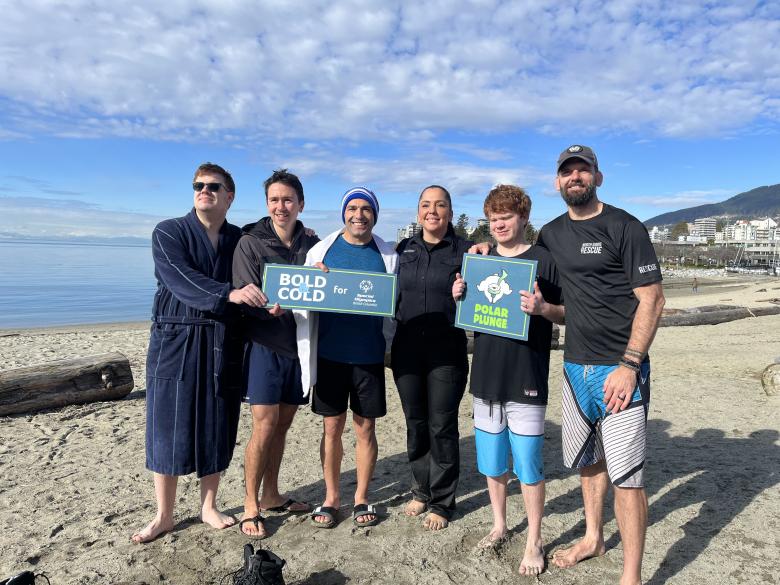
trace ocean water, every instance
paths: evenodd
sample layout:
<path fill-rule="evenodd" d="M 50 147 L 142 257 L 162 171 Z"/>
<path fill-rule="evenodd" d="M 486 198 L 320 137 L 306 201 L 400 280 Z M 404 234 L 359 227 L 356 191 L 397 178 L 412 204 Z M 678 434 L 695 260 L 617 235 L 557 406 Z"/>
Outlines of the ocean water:
<path fill-rule="evenodd" d="M 156 286 L 150 246 L 109 245 L 36 241 L 0 240 L 0 329 L 95 323 L 142 321 L 150 319 L 152 302 Z"/>

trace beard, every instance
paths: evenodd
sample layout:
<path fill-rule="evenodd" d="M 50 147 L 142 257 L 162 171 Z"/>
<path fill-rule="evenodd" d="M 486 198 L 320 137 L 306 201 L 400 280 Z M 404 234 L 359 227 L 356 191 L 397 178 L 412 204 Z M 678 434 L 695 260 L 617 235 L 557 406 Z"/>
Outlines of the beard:
<path fill-rule="evenodd" d="M 567 205 L 574 207 L 582 206 L 590 202 L 596 194 L 596 187 L 595 183 L 591 183 L 586 185 L 584 190 L 581 194 L 577 195 L 570 194 L 563 186 L 560 190 L 560 194 Z"/>

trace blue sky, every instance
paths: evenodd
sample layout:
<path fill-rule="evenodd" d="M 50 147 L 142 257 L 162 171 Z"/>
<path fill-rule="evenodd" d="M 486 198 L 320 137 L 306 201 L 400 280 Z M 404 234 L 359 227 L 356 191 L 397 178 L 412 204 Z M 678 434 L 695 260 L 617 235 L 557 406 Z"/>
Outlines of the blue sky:
<path fill-rule="evenodd" d="M 439 182 L 453 192 L 455 213 L 467 213 L 475 224 L 490 187 L 504 181 L 525 187 L 533 199 L 532 222 L 538 227 L 563 212 L 564 206 L 552 186 L 557 154 L 573 142 L 594 147 L 606 179 L 599 196 L 644 220 L 666 211 L 722 200 L 755 187 L 780 182 L 777 160 L 780 137 L 780 7 L 777 2 L 628 1 L 436 1 L 432 2 L 294 1 L 106 2 L 29 0 L 5 4 L 0 40 L 0 234 L 147 238 L 158 219 L 184 214 L 191 205 L 190 175 L 200 161 L 216 161 L 234 173 L 238 194 L 228 219 L 240 225 L 264 214 L 261 182 L 275 167 L 287 167 L 302 178 L 307 198 L 303 220 L 322 234 L 339 227 L 338 203 L 344 190 L 362 184 L 376 191 L 382 207 L 377 232 L 388 238 L 414 218 L 417 195 L 423 186 Z"/>

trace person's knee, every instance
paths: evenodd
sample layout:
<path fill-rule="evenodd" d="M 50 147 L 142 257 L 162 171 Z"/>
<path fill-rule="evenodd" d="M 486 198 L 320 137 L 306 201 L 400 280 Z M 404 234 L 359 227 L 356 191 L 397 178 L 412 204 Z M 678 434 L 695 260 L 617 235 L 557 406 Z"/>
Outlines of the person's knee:
<path fill-rule="evenodd" d="M 279 419 L 279 405 L 253 404 L 251 407 L 253 425 L 258 426 L 275 426 Z"/>
<path fill-rule="evenodd" d="M 326 417 L 323 420 L 323 434 L 326 439 L 339 439 L 343 433 L 345 422 L 345 415 L 338 415 L 340 416 Z"/>
<path fill-rule="evenodd" d="M 354 428 L 357 440 L 363 442 L 375 440 L 375 419 L 364 417 L 357 415 L 353 415 Z"/>
<path fill-rule="evenodd" d="M 451 413 L 443 414 L 439 413 L 436 417 L 431 417 L 428 424 L 432 438 L 437 441 L 442 442 L 450 442 L 454 441 L 456 444 L 459 439 L 459 433 L 456 413 Z"/>
<path fill-rule="evenodd" d="M 277 433 L 286 433 L 292 425 L 297 409 L 295 406 L 281 404 L 279 410 L 279 416 L 276 425 Z"/>
<path fill-rule="evenodd" d="M 616 502 L 630 504 L 637 504 L 641 505 L 642 503 L 647 501 L 646 493 L 644 487 L 628 487 L 613 485 Z"/>

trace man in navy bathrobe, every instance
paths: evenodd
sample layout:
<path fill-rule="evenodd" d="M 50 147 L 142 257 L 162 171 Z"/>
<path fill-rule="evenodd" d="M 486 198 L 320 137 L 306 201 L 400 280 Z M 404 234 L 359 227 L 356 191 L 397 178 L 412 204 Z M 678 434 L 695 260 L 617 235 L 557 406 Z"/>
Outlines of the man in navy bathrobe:
<path fill-rule="evenodd" d="M 238 304 L 260 306 L 262 297 L 259 288 L 252 283 L 238 290 L 231 287 L 233 253 L 241 234 L 240 229 L 224 219 L 236 193 L 232 176 L 219 165 L 204 163 L 196 170 L 193 182 L 194 208 L 186 216 L 163 221 L 154 229 L 152 249 L 158 286 L 154 299 L 151 332 L 146 364 L 147 410 L 146 441 L 146 465 L 153 473 L 158 514 L 147 526 L 132 536 L 135 543 L 149 542 L 174 528 L 173 512 L 178 476 L 195 472 L 201 480 L 201 520 L 218 529 L 233 525 L 235 520 L 216 509 L 216 496 L 221 472 L 229 465 L 236 439 L 241 393 L 241 336 L 237 326 Z"/>

